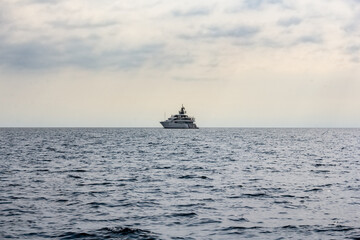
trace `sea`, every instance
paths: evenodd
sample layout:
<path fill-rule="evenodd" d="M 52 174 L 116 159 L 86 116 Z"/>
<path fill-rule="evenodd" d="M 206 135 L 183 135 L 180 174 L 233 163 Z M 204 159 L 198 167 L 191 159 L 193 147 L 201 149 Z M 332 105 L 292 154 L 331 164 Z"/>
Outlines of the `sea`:
<path fill-rule="evenodd" d="M 337 129 L 315 128 L 311 129 L 273 128 L 205 128 L 188 130 L 153 128 L 0 128 L 0 239 L 84 239 L 88 240 L 107 239 L 350 239 L 360 239 L 360 129 Z"/>

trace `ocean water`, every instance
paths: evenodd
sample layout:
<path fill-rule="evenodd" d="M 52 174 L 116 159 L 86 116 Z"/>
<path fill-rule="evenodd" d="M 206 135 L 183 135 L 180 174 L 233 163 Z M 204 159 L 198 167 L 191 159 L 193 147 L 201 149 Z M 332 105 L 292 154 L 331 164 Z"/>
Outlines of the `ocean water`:
<path fill-rule="evenodd" d="M 0 134 L 0 239 L 248 239 L 360 239 L 360 129 L 241 129 L 213 128 L 194 130 L 170 130 L 158 128 L 73 128 L 2 128 Z"/>

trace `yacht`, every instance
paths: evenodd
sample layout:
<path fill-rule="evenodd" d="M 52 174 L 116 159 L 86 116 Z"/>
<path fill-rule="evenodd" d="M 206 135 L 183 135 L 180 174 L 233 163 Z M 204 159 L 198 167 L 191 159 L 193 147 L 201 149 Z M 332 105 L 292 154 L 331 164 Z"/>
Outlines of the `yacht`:
<path fill-rule="evenodd" d="M 169 118 L 167 120 L 159 122 L 161 123 L 161 124 L 164 128 L 183 129 L 198 129 L 197 125 L 195 123 L 195 118 L 187 116 L 186 113 L 185 108 L 182 104 L 181 110 L 180 108 L 179 114 L 173 115 Z"/>

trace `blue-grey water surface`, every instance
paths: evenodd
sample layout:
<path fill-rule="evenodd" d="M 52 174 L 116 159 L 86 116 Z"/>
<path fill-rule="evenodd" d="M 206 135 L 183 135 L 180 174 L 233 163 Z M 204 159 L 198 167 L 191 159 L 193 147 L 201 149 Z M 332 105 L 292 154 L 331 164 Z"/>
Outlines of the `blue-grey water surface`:
<path fill-rule="evenodd" d="M 245 239 L 360 239 L 360 129 L 236 129 L 214 128 L 194 130 L 170 130 L 158 128 L 77 128 L 2 128 L 0 132 L 0 239 Z"/>

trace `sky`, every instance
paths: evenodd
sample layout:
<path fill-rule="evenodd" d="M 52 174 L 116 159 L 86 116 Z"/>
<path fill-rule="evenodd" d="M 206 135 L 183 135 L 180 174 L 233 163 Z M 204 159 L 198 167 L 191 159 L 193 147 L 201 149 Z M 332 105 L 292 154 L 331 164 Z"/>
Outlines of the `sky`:
<path fill-rule="evenodd" d="M 0 127 L 162 127 L 158 122 L 178 112 L 183 103 L 189 115 L 194 116 L 199 127 L 360 127 L 360 0 L 354 0 L 191 0 L 130 0 L 0 0 Z"/>

